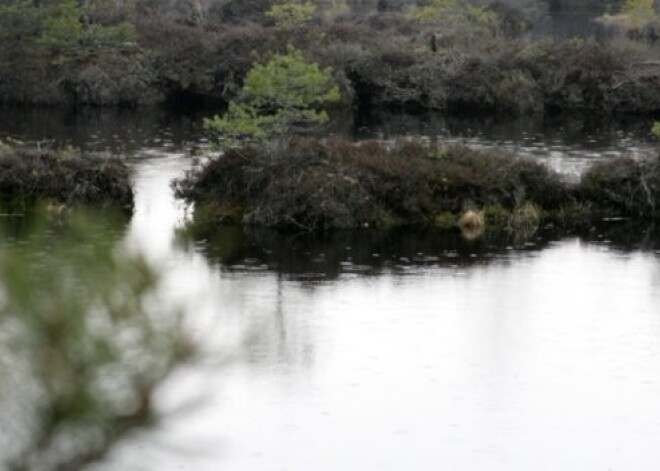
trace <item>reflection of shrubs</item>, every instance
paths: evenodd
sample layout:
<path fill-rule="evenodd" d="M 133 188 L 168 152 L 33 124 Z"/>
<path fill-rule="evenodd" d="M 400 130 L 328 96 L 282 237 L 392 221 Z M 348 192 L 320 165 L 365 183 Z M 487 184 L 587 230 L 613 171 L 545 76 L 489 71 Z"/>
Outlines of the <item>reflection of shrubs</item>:
<path fill-rule="evenodd" d="M 193 224 L 179 234 L 179 242 L 192 250 L 201 250 L 212 263 L 222 264 L 224 270 L 248 271 L 263 270 L 274 270 L 290 278 L 313 284 L 322 279 L 335 279 L 345 273 L 359 273 L 361 277 L 393 272 L 410 273 L 409 268 L 429 266 L 464 267 L 493 262 L 502 259 L 492 255 L 511 251 L 512 237 L 504 232 L 486 232 L 480 238 L 469 240 L 457 230 L 439 231 L 423 231 L 404 229 L 389 231 L 335 231 L 321 234 L 289 233 L 259 228 L 244 228 L 233 226 L 216 227 L 211 230 Z M 546 245 L 546 241 L 536 239 L 533 246 L 525 246 L 523 250 L 536 251 Z"/>
<path fill-rule="evenodd" d="M 11 372 L 3 371 L 0 383 L 3 399 L 0 414 L 14 445 L 3 449 L 2 469 L 79 469 L 85 464 L 102 456 L 112 443 L 134 427 L 147 424 L 152 417 L 152 397 L 155 388 L 172 369 L 193 352 L 182 332 L 178 314 L 167 310 L 152 312 L 147 301 L 157 286 L 157 278 L 142 257 L 119 251 L 106 225 L 94 225 L 86 220 L 76 219 L 56 232 L 37 229 L 19 244 L 3 242 L 0 252 L 0 326 L 3 333 L 0 342 L 3 365 L 11 364 Z"/>
<path fill-rule="evenodd" d="M 71 155 L 49 151 L 8 149 L 0 149 L 0 200 L 3 204 L 13 206 L 13 209 L 21 209 L 42 200 L 49 200 L 57 203 L 74 204 L 102 204 L 130 210 L 133 206 L 133 196 L 128 169 L 124 162 L 118 158 L 87 155 Z"/>

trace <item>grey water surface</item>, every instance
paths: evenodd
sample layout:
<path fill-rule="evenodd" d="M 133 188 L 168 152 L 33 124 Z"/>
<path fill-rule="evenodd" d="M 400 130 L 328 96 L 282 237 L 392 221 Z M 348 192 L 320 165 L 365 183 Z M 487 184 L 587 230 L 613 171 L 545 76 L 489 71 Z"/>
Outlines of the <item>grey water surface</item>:
<path fill-rule="evenodd" d="M 194 164 L 189 150 L 205 143 L 198 121 L 154 112 L 150 114 L 93 112 L 68 116 L 52 111 L 0 112 L 0 133 L 28 142 L 48 138 L 93 150 L 123 151 L 132 162 L 137 209 L 124 236 L 126 246 L 140 249 L 162 274 L 167 301 L 184 309 L 185 324 L 202 350 L 197 361 L 176 371 L 156 394 L 159 422 L 122 439 L 102 462 L 89 467 L 96 470 L 226 470 L 237 471 L 378 470 L 658 470 L 660 462 L 660 243 L 651 233 L 597 233 L 567 237 L 539 236 L 523 241 L 487 238 L 469 242 L 458 234 L 350 233 L 314 238 L 229 228 L 202 235 L 187 234 L 188 209 L 173 198 L 169 184 Z M 453 142 L 541 159 L 560 171 L 575 175 L 593 161 L 625 154 L 643 156 L 657 153 L 646 123 L 622 124 L 508 122 L 391 116 L 351 132 L 360 137 L 393 139 L 408 135 Z"/>

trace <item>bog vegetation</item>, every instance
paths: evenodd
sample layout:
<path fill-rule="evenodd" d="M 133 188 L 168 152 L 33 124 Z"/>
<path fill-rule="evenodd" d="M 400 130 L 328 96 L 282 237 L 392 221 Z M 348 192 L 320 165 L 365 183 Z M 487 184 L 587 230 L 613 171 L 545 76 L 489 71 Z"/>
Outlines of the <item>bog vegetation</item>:
<path fill-rule="evenodd" d="M 122 158 L 105 155 L 84 154 L 75 149 L 54 150 L 18 147 L 5 144 L 0 149 L 0 206 L 4 210 L 20 214 L 42 202 L 60 210 L 69 209 L 77 205 L 94 205 L 98 207 L 110 207 L 118 210 L 130 212 L 133 208 L 134 199 L 128 168 Z"/>
<path fill-rule="evenodd" d="M 438 147 L 411 141 L 398 142 L 392 147 L 376 142 L 351 143 L 334 140 L 294 140 L 274 148 L 242 148 L 229 150 L 174 183 L 177 196 L 195 203 L 197 220 L 214 224 L 237 224 L 315 232 L 335 229 L 388 228 L 403 226 L 450 228 L 463 225 L 462 215 L 473 213 L 468 224 L 496 230 L 531 230 L 544 223 L 569 230 L 593 227 L 606 220 L 621 219 L 649 222 L 660 216 L 656 202 L 660 199 L 660 164 L 658 159 L 643 161 L 624 158 L 596 164 L 585 173 L 579 183 L 573 183 L 539 163 L 529 160 L 474 151 L 464 147 Z"/>
<path fill-rule="evenodd" d="M 382 106 L 410 109 L 524 114 L 562 111 L 622 113 L 652 113 L 660 111 L 660 69 L 647 63 L 650 57 L 639 51 L 624 51 L 607 43 L 577 40 L 565 42 L 537 41 L 528 33 L 538 15 L 549 6 L 545 0 L 490 2 L 475 0 L 435 0 L 422 2 L 401 0 L 239 0 L 130 0 L 52 0 L 46 1 L 6 0 L 0 4 L 0 102 L 83 105 L 205 104 L 220 110 L 230 105 L 229 116 L 238 117 L 220 125 L 241 122 L 250 117 L 249 84 L 272 72 L 269 63 L 290 58 L 331 76 L 347 109 L 368 110 Z M 648 0 L 627 0 L 611 10 L 639 32 L 640 39 L 653 40 L 652 25 L 658 16 Z M 320 114 L 320 102 L 311 107 Z"/>

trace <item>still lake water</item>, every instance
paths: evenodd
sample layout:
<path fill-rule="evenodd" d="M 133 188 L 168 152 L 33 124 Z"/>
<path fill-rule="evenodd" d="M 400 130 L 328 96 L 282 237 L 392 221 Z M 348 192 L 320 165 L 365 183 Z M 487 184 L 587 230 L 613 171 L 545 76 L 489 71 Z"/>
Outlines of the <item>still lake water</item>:
<path fill-rule="evenodd" d="M 141 249 L 160 270 L 169 302 L 185 307 L 186 324 L 203 350 L 199 360 L 173 374 L 158 393 L 156 405 L 163 418 L 155 427 L 134 433 L 119 443 L 95 470 L 364 470 L 658 470 L 660 461 L 660 241 L 645 234 L 592 234 L 588 237 L 538 238 L 522 241 L 484 239 L 468 243 L 456 234 L 338 234 L 322 240 L 227 228 L 205 236 L 189 237 L 181 231 L 188 217 L 185 207 L 174 200 L 168 183 L 193 165 L 188 151 L 203 139 L 197 119 L 145 113 L 90 112 L 75 116 L 46 111 L 0 112 L 0 135 L 27 140 L 50 138 L 89 149 L 123 151 L 130 158 L 136 193 L 136 210 L 124 240 L 127 245 Z M 435 118 L 424 120 L 391 116 L 368 128 L 357 127 L 356 136 L 387 139 L 402 135 L 419 135 L 538 158 L 566 174 L 576 174 L 592 161 L 627 153 L 641 157 L 658 151 L 648 136 L 649 123 L 619 124 L 478 121 Z"/>

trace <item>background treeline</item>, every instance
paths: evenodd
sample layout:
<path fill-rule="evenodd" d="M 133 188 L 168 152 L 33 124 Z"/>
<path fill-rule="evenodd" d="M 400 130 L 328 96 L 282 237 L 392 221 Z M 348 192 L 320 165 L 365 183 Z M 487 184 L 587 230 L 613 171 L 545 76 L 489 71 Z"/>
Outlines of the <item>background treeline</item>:
<path fill-rule="evenodd" d="M 513 114 L 558 109 L 600 109 L 648 112 L 660 109 L 660 94 L 648 90 L 653 87 L 658 91 L 657 74 L 628 70 L 631 63 L 645 58 L 617 52 L 609 46 L 587 42 L 537 42 L 529 33 L 542 15 L 585 2 L 576 0 L 331 0 L 301 1 L 271 0 L 0 0 L 0 103 L 63 105 L 114 105 L 137 106 L 159 103 L 223 105 L 235 98 L 250 67 L 291 46 L 303 51 L 307 60 L 331 68 L 345 105 L 358 108 L 385 107 L 451 110 L 491 110 Z M 592 2 L 615 13 L 621 7 L 615 2 Z"/>

